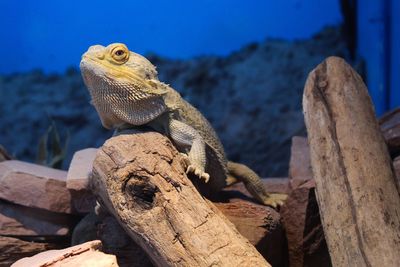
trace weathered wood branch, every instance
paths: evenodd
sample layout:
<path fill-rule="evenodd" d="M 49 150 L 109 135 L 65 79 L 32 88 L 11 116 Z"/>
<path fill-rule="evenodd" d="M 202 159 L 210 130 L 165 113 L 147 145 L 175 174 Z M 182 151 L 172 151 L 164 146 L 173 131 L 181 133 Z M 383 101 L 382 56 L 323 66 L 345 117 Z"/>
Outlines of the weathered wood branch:
<path fill-rule="evenodd" d="M 378 125 L 367 89 L 359 75 L 347 64 L 342 59 L 331 57 L 326 60 L 311 72 L 306 83 L 303 100 L 303 106 L 309 138 L 312 167 L 316 183 L 317 197 L 325 234 L 332 260 L 333 266 L 400 266 L 400 199 L 395 183 L 393 171 L 388 151 Z"/>
<path fill-rule="evenodd" d="M 161 135 L 153 132 L 146 133 L 122 134 L 108 140 L 99 151 L 95 160 L 91 182 L 93 192 L 100 198 L 103 205 L 114 215 L 129 234 L 146 252 L 156 266 L 270 266 L 265 260 L 247 240 L 239 234 L 235 228 L 214 205 L 204 199 L 195 188 L 185 174 L 181 156 L 172 145 L 168 139 Z"/>

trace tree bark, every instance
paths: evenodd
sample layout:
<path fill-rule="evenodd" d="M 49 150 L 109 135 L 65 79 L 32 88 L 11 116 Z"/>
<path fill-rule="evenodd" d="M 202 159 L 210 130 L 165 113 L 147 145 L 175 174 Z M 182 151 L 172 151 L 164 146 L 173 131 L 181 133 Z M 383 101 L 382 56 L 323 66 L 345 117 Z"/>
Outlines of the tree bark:
<path fill-rule="evenodd" d="M 332 260 L 333 266 L 400 266 L 400 199 L 395 183 L 393 171 L 388 151 L 378 125 L 367 89 L 359 75 L 341 58 L 330 57 L 311 72 L 306 82 L 303 100 L 303 106 L 310 145 L 311 160 L 313 172 L 316 183 L 317 197 L 324 230 Z"/>
<path fill-rule="evenodd" d="M 127 232 L 147 253 L 156 266 L 270 266 L 265 260 L 247 240 L 239 234 L 235 228 L 214 205 L 203 198 L 185 175 L 182 157 L 167 138 L 157 133 L 147 132 L 148 133 L 121 134 L 108 140 L 99 151 L 94 163 L 93 174 L 90 182 L 94 193 L 99 197 L 102 203 L 119 221 L 122 226 Z"/>

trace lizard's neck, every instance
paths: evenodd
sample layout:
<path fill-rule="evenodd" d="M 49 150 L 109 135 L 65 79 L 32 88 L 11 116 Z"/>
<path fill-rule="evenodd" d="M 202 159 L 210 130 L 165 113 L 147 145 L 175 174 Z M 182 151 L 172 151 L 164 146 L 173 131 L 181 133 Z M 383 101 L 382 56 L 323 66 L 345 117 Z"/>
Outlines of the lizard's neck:
<path fill-rule="evenodd" d="M 158 96 L 149 95 L 141 91 L 133 85 L 115 82 L 109 80 L 99 79 L 94 82 L 95 86 L 88 86 L 94 105 L 103 121 L 109 121 L 114 127 L 120 125 L 123 123 L 128 123 L 134 125 L 143 125 L 153 120 L 165 112 L 167 108 L 162 97 Z"/>

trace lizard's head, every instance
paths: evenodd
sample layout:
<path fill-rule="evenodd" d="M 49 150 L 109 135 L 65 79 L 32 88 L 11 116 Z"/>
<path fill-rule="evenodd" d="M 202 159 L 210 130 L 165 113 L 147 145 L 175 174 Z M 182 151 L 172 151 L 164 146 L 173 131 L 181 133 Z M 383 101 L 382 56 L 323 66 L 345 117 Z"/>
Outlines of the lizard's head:
<path fill-rule="evenodd" d="M 167 91 L 167 86 L 159 81 L 157 77 L 157 72 L 154 66 L 144 57 L 128 50 L 125 44 L 115 43 L 106 47 L 99 45 L 91 46 L 83 55 L 80 63 L 80 67 L 83 79 L 90 92 L 94 104 L 102 120 L 104 126 L 108 128 L 112 128 L 124 123 L 139 125 L 146 123 L 162 113 L 165 109 L 165 104 L 163 98 Z"/>

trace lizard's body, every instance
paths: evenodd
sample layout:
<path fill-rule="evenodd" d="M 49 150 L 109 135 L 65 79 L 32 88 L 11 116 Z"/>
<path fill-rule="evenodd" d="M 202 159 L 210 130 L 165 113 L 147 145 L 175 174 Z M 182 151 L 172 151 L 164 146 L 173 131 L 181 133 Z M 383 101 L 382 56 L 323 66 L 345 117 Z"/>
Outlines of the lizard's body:
<path fill-rule="evenodd" d="M 135 53 L 129 51 L 124 44 L 112 44 L 106 47 L 98 45 L 90 47 L 88 51 L 83 55 L 80 67 L 84 81 L 91 94 L 93 103 L 100 116 L 103 126 L 110 129 L 122 129 L 134 126 L 147 125 L 171 138 L 179 150 L 186 156 L 187 168 L 187 173 L 193 173 L 200 178 L 205 180 L 213 190 L 220 190 L 228 185 L 238 181 L 243 181 L 251 194 L 262 203 L 273 206 L 280 205 L 285 197 L 278 194 L 267 194 L 259 177 L 250 169 L 244 165 L 227 161 L 222 144 L 214 130 L 205 117 L 195 108 L 183 99 L 177 91 L 158 80 L 155 68 L 147 59 Z"/>

